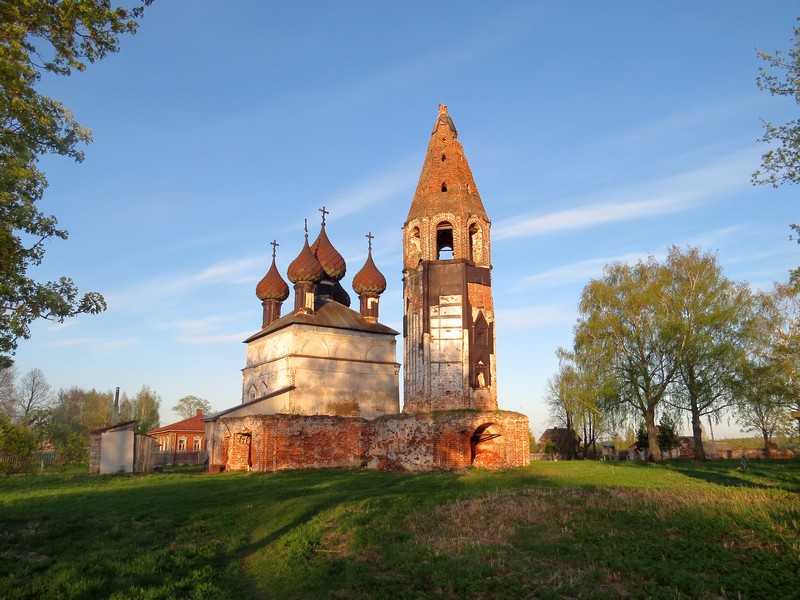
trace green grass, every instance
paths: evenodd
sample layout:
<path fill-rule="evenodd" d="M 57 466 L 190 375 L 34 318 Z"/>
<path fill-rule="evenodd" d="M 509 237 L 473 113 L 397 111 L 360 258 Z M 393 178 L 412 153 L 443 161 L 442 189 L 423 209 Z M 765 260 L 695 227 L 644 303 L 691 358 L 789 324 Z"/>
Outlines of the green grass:
<path fill-rule="evenodd" d="M 682 462 L 654 465 L 640 463 L 542 462 L 525 469 L 496 473 L 480 471 L 415 475 L 339 470 L 254 474 L 238 473 L 207 475 L 184 469 L 161 474 L 96 476 L 70 472 L 0 479 L 0 598 L 567 598 L 798 598 L 800 592 L 800 461 L 751 461 L 745 472 L 738 461 Z"/>

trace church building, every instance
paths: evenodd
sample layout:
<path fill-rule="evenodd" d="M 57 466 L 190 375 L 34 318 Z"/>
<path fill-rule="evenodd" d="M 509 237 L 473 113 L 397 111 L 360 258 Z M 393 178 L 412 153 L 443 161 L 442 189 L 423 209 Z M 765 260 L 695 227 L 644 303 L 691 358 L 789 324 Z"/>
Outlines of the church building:
<path fill-rule="evenodd" d="M 375 468 L 415 470 L 452 469 L 474 465 L 496 469 L 529 464 L 528 418 L 522 414 L 498 410 L 496 375 L 494 311 L 491 290 L 490 224 L 447 107 L 440 106 L 415 194 L 403 230 L 403 269 L 404 409 L 399 408 L 399 365 L 396 361 L 396 331 L 379 322 L 379 299 L 388 284 L 372 258 L 372 234 L 368 234 L 368 256 L 352 283 L 359 300 L 358 312 L 350 308 L 351 299 L 340 283 L 346 272 L 346 262 L 327 236 L 325 207 L 317 240 L 309 245 L 307 226 L 303 246 L 286 273 L 294 288 L 293 309 L 282 317 L 282 305 L 291 294 L 275 263 L 277 242 L 273 242 L 272 264 L 255 289 L 263 307 L 261 329 L 247 340 L 241 404 L 205 419 L 211 471 L 245 469 L 270 471 L 283 469 L 363 466 Z"/>

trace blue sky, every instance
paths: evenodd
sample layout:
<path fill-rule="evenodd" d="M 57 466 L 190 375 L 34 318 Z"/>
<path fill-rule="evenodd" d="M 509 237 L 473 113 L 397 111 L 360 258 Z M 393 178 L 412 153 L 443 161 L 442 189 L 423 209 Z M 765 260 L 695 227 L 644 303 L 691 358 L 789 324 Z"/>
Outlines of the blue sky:
<path fill-rule="evenodd" d="M 796 189 L 753 187 L 749 180 L 762 154 L 760 118 L 781 122 L 796 117 L 797 105 L 756 90 L 757 49 L 788 48 L 800 4 L 794 1 L 615 1 L 274 3 L 161 0 L 149 8 L 137 35 L 123 40 L 121 52 L 69 78 L 44 78 L 41 90 L 63 101 L 95 137 L 82 164 L 48 156 L 41 164 L 51 183 L 42 205 L 71 233 L 68 242 L 52 241 L 37 277 L 71 276 L 82 290 L 102 291 L 110 306 L 106 313 L 56 324 L 38 323 L 15 356 L 19 374 L 39 366 L 55 389 L 75 385 L 135 393 L 145 383 L 162 396 L 162 424 L 177 419 L 169 409 L 184 394 L 206 397 L 218 411 L 241 401 L 242 341 L 261 327 L 261 308 L 253 289 L 270 265 L 272 239 L 279 241 L 278 264 L 283 273 L 302 247 L 304 217 L 316 236 L 321 205 L 328 207 L 328 236 L 347 261 L 346 289 L 366 258 L 366 232 L 375 233 L 374 258 L 390 285 L 381 302 L 381 321 L 402 329 L 401 230 L 412 198 L 439 103 L 448 104 L 492 225 L 493 286 L 497 317 L 498 386 L 501 408 L 527 413 L 537 437 L 547 426 L 545 384 L 556 368 L 555 348 L 571 346 L 580 290 L 610 262 L 664 256 L 670 244 L 698 246 L 716 252 L 727 276 L 765 290 L 800 262 L 800 247 L 788 241 L 788 224 L 798 221 Z"/>

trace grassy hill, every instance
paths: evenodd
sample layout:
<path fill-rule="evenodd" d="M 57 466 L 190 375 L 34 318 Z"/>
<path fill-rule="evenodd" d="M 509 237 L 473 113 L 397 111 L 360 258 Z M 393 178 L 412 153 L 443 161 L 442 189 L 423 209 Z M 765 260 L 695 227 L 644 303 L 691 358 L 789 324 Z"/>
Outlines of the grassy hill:
<path fill-rule="evenodd" d="M 800 460 L 786 461 L 751 461 L 745 472 L 738 461 L 653 465 L 641 463 L 541 462 L 524 469 L 499 473 L 476 471 L 417 475 L 337 470 L 259 474 L 236 473 L 213 475 L 186 472 L 140 475 L 89 476 L 84 473 L 0 478 L 0 598 L 601 598 L 797 598 L 800 592 Z"/>

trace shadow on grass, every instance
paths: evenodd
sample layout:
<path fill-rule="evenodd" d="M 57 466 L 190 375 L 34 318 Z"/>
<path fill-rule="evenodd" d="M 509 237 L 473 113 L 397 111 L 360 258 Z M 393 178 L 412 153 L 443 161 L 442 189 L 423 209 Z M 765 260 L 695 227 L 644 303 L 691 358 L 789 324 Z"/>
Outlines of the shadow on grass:
<path fill-rule="evenodd" d="M 666 463 L 667 467 L 686 476 L 713 484 L 730 487 L 742 487 L 764 489 L 780 489 L 795 493 L 800 492 L 800 460 L 796 459 L 764 459 L 749 460 L 744 466 L 739 460 L 694 461 L 688 460 L 677 460 Z"/>

